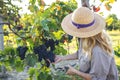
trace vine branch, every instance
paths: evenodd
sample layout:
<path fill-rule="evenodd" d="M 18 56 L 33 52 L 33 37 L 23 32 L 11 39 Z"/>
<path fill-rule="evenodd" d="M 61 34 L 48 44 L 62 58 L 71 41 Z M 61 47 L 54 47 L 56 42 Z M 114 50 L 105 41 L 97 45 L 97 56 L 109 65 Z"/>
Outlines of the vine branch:
<path fill-rule="evenodd" d="M 8 25 L 8 27 L 13 33 L 19 37 L 24 40 L 28 39 L 29 37 L 28 38 L 22 37 L 16 32 L 12 29 L 10 25 L 11 25 L 10 22 L 3 22 L 5 23 L 0 23 L 0 25 L 4 25 L 4 24 Z"/>
<path fill-rule="evenodd" d="M 81 0 L 81 3 L 83 7 L 89 7 L 87 8 L 92 9 L 90 7 L 89 0 Z"/>

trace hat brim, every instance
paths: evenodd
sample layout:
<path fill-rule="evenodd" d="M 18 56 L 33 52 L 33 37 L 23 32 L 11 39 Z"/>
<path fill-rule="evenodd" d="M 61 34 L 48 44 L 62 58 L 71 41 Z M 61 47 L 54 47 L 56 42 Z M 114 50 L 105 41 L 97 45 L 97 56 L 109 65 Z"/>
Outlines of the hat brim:
<path fill-rule="evenodd" d="M 79 29 L 75 26 L 73 25 L 71 20 L 72 14 L 72 13 L 68 15 L 63 19 L 63 20 L 61 24 L 62 27 L 65 32 L 70 35 L 81 38 L 90 37 L 95 35 L 101 32 L 105 27 L 105 19 L 99 15 L 95 13 L 94 12 L 95 18 L 95 23 L 93 25 L 86 28 L 79 28 Z"/>

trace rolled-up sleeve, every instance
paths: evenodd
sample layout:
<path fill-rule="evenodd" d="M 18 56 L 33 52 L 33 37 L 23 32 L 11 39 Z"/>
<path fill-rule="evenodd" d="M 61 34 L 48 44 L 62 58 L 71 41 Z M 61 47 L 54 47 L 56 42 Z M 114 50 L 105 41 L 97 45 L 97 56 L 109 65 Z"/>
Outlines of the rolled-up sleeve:
<path fill-rule="evenodd" d="M 107 80 L 119 80 L 118 71 L 117 67 L 116 67 L 114 58 L 112 58 L 110 67 L 108 77 L 107 75 Z"/>
<path fill-rule="evenodd" d="M 91 76 L 92 80 L 107 80 L 107 76 L 109 72 L 110 65 L 112 57 L 104 52 L 103 50 L 98 47 L 94 49 L 93 48 L 92 55 L 91 64 L 91 68 L 89 73 Z"/>

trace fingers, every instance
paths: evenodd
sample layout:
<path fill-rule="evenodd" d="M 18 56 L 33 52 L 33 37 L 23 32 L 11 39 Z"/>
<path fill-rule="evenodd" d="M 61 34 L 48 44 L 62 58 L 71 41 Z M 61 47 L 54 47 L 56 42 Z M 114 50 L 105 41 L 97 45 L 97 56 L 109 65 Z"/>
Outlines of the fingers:
<path fill-rule="evenodd" d="M 57 63 L 61 61 L 62 61 L 62 60 L 61 56 L 57 55 L 55 57 L 55 63 Z"/>
<path fill-rule="evenodd" d="M 68 71 L 67 69 L 66 74 L 71 75 L 75 74 L 75 70 L 72 66 L 68 65 L 67 68 L 68 66 Z"/>
<path fill-rule="evenodd" d="M 55 60 L 55 63 L 57 63 L 61 61 L 62 60 L 58 58 L 58 59 Z"/>

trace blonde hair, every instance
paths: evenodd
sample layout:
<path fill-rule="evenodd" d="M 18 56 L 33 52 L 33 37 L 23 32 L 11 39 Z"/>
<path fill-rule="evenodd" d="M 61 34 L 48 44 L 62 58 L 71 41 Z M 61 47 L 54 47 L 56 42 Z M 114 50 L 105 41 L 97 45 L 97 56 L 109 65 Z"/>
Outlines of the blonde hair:
<path fill-rule="evenodd" d="M 87 52 L 90 57 L 92 53 L 92 50 L 96 44 L 97 45 L 100 46 L 106 53 L 112 55 L 112 51 L 113 51 L 112 47 L 112 43 L 110 38 L 108 34 L 104 31 L 103 31 L 98 34 L 94 36 L 86 38 L 81 38 L 82 40 L 82 49 L 84 50 L 82 50 L 85 54 Z"/>

